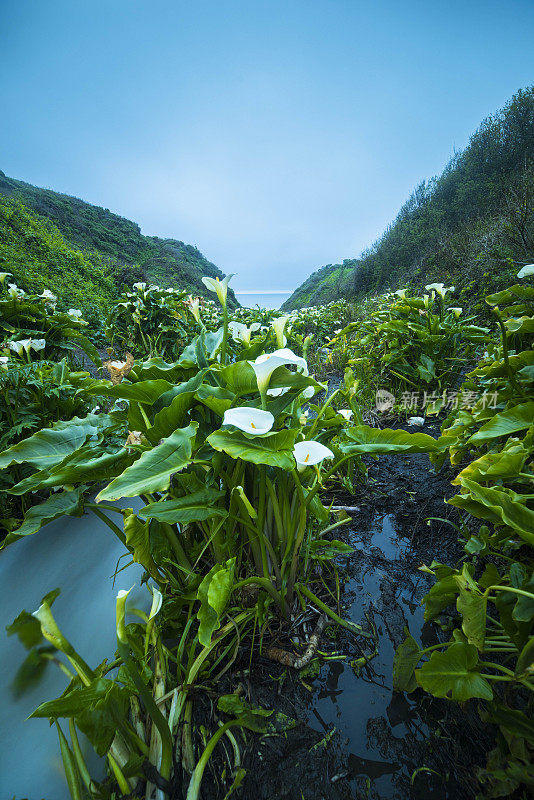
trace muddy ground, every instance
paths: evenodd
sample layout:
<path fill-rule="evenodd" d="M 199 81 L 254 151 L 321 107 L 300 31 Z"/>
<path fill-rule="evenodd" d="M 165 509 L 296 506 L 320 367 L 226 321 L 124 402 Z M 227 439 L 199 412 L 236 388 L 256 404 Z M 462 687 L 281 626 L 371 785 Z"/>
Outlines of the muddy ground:
<path fill-rule="evenodd" d="M 342 614 L 370 631 L 374 625 L 378 635 L 378 653 L 358 675 L 350 662 L 372 651 L 372 642 L 329 627 L 321 639 L 320 650 L 342 653 L 347 658 L 325 663 L 316 677 L 299 673 L 257 656 L 248 671 L 248 663 L 237 663 L 224 691 L 234 691 L 240 682 L 250 703 L 280 712 L 295 721 L 293 728 L 276 737 L 248 734 L 242 762 L 248 773 L 237 796 L 245 800 L 343 800 L 347 798 L 469 800 L 477 794 L 476 766 L 482 765 L 491 746 L 491 734 L 480 723 L 474 702 L 465 707 L 432 698 L 419 690 L 410 695 L 392 691 L 391 667 L 395 648 L 404 640 L 404 627 L 426 646 L 439 641 L 440 630 L 424 622 L 420 601 L 432 582 L 416 568 L 435 559 L 454 564 L 463 554 L 454 528 L 441 521 L 426 522 L 429 517 L 455 518 L 456 510 L 443 501 L 454 493 L 451 468 L 446 465 L 437 475 L 425 454 L 388 456 L 368 460 L 369 480 L 352 496 L 336 495 L 335 504 L 357 506 L 352 523 L 334 532 L 336 537 L 353 545 L 354 553 L 337 560 L 343 582 Z M 221 774 L 222 762 L 215 758 L 203 781 L 203 800 L 225 797 L 216 777 Z M 439 422 L 425 425 L 424 432 L 438 436 Z M 291 640 L 282 636 L 276 643 L 291 650 Z M 381 426 L 399 427 L 390 421 Z"/>

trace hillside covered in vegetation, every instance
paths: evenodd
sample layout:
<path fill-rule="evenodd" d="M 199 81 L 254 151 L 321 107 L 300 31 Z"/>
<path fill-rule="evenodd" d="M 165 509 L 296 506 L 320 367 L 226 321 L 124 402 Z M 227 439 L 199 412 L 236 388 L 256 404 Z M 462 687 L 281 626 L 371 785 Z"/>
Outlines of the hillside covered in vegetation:
<path fill-rule="evenodd" d="M 440 176 L 420 183 L 380 239 L 357 259 L 344 261 L 342 265 L 329 265 L 316 272 L 296 290 L 284 305 L 286 310 L 330 301 L 342 297 L 359 297 L 408 285 L 419 286 L 437 280 L 457 285 L 467 301 L 478 291 L 495 291 L 509 283 L 517 266 L 531 260 L 534 252 L 534 87 L 518 91 L 503 109 L 484 120 L 464 150 L 453 157 Z"/>
<path fill-rule="evenodd" d="M 96 274 L 102 269 L 112 284 L 121 289 L 124 284 L 131 286 L 135 281 L 145 280 L 164 287 L 180 287 L 196 295 L 210 296 L 201 280 L 203 276 L 222 277 L 223 273 L 195 247 L 178 240 L 144 236 L 137 224 L 110 211 L 73 197 L 9 178 L 0 170 L 0 201 L 2 205 L 2 226 L 8 217 L 13 221 L 13 214 L 8 208 L 17 208 L 18 222 L 14 230 L 19 237 L 17 256 L 24 260 L 27 247 L 29 261 L 33 265 L 32 280 L 37 281 L 31 288 L 38 288 L 40 278 L 43 285 L 50 286 L 50 273 L 46 270 L 40 275 L 39 258 L 32 238 L 39 227 L 38 238 L 43 239 L 42 233 L 48 229 L 57 244 L 57 233 L 62 234 L 65 247 L 74 248 L 81 259 L 99 265 Z M 5 270 L 12 272 L 8 259 L 12 257 L 11 253 L 1 251 Z M 232 291 L 229 305 L 237 305 Z M 28 236 L 22 229 L 28 224 Z M 47 223 L 48 219 L 53 223 L 51 228 Z M 44 259 L 49 263 L 51 254 Z M 20 286 L 25 286 L 21 276 Z M 28 210 L 22 211 L 21 203 Z M 2 243 L 7 239 L 4 232 Z"/>

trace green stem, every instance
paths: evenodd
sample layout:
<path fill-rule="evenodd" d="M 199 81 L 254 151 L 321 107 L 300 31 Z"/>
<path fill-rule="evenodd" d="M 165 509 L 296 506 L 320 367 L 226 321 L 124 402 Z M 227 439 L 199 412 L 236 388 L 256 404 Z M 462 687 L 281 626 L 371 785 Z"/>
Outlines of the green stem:
<path fill-rule="evenodd" d="M 366 638 L 372 639 L 373 635 L 362 630 L 361 626 L 351 622 L 344 620 L 324 603 L 303 584 L 298 584 L 296 588 L 298 592 L 302 593 L 330 617 L 338 624 L 343 627 Z"/>
<path fill-rule="evenodd" d="M 229 721 L 220 727 L 210 739 L 199 760 L 195 768 L 191 777 L 187 793 L 186 800 L 198 800 L 202 780 L 204 771 L 215 747 L 222 736 L 233 726 L 242 726 L 241 721 L 237 719 Z"/>
<path fill-rule="evenodd" d="M 131 678 L 145 706 L 146 711 L 150 716 L 160 735 L 162 744 L 162 751 L 160 773 L 164 779 L 169 780 L 172 766 L 172 756 L 173 746 L 171 733 L 167 721 L 159 709 L 147 687 L 141 677 L 136 666 L 131 657 L 129 646 L 118 638 L 118 651 Z"/>
<path fill-rule="evenodd" d="M 93 504 L 87 504 L 87 507 L 91 508 L 94 514 L 102 520 L 115 534 L 119 539 L 126 548 L 126 539 L 123 531 L 113 522 L 97 507 Z"/>

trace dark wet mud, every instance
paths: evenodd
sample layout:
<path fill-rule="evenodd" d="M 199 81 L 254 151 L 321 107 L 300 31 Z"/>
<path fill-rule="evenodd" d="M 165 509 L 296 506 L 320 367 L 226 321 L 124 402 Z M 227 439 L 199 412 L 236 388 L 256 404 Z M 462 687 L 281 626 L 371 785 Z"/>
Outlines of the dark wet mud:
<path fill-rule="evenodd" d="M 355 495 L 334 497 L 335 504 L 357 506 L 351 525 L 334 533 L 355 548 L 353 553 L 337 561 L 344 584 L 342 592 L 343 615 L 369 630 L 376 629 L 378 640 L 377 652 L 362 669 L 360 658 L 373 655 L 374 643 L 328 628 L 320 647 L 324 652 L 339 652 L 346 657 L 324 663 L 318 675 L 301 675 L 261 658 L 242 676 L 250 701 L 294 718 L 297 726 L 278 737 L 251 738 L 242 764 L 248 771 L 240 796 L 248 800 L 327 800 L 357 798 L 404 800 L 470 800 L 477 794 L 476 767 L 483 764 L 492 740 L 480 722 L 474 703 L 463 708 L 428 696 L 419 690 L 409 695 L 392 691 L 392 666 L 395 649 L 404 639 L 404 627 L 424 646 L 436 643 L 441 632 L 433 625 L 425 624 L 420 600 L 433 583 L 418 567 L 434 558 L 452 564 L 462 556 L 455 529 L 440 520 L 427 523 L 429 516 L 455 520 L 455 509 L 443 502 L 452 492 L 450 467 L 436 474 L 426 455 L 385 456 L 369 461 L 369 480 Z M 435 436 L 438 425 L 423 429 Z"/>

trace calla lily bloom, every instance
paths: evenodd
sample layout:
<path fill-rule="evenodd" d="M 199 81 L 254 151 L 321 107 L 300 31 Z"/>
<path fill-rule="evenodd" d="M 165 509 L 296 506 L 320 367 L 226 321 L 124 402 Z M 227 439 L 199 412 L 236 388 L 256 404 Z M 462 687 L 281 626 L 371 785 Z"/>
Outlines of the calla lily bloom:
<path fill-rule="evenodd" d="M 290 387 L 281 387 L 277 388 L 267 389 L 267 395 L 271 397 L 278 397 L 290 389 Z"/>
<path fill-rule="evenodd" d="M 46 288 L 40 296 L 48 302 L 52 302 L 53 303 L 57 301 L 57 296 L 53 294 L 50 290 L 47 289 Z"/>
<path fill-rule="evenodd" d="M 461 307 L 451 307 L 447 310 L 449 311 L 453 313 L 454 313 L 455 317 L 458 319 L 464 309 Z"/>
<path fill-rule="evenodd" d="M 12 277 L 12 273 L 6 272 L 0 272 L 0 283 L 2 283 L 2 285 L 7 277 Z"/>
<path fill-rule="evenodd" d="M 440 296 L 440 297 L 444 298 L 448 292 L 454 292 L 455 288 L 454 286 L 449 287 L 445 287 L 443 283 L 432 283 L 434 284 L 425 285 L 425 290 L 430 291 L 435 290 Z"/>
<path fill-rule="evenodd" d="M 155 617 L 161 608 L 163 600 L 163 595 L 157 588 L 153 587 L 151 589 L 153 597 L 152 604 L 150 612 L 148 619 L 149 621 Z"/>
<path fill-rule="evenodd" d="M 241 341 L 249 346 L 250 343 L 252 328 L 248 328 L 244 323 L 237 322 L 235 321 L 231 321 L 228 326 L 233 339 L 236 341 Z"/>
<path fill-rule="evenodd" d="M 147 284 L 143 282 L 138 282 L 133 284 L 132 288 L 136 290 L 144 291 L 146 288 L 146 286 Z"/>
<path fill-rule="evenodd" d="M 126 605 L 127 598 L 133 587 L 133 586 L 128 590 L 119 590 L 117 594 L 116 603 L 116 630 L 119 641 L 123 643 L 127 643 L 127 638 L 125 621 Z"/>
<path fill-rule="evenodd" d="M 398 296 L 400 299 L 404 300 L 406 297 L 407 289 L 401 289 L 394 292 L 394 295 Z"/>
<path fill-rule="evenodd" d="M 4 368 L 2 369 L 6 369 L 8 368 L 7 365 L 10 359 L 6 356 L 2 356 L 1 358 L 0 356 L 0 367 Z"/>
<path fill-rule="evenodd" d="M 229 274 L 221 282 L 219 278 L 203 277 L 202 280 L 207 289 L 217 294 L 217 296 L 222 306 L 225 307 L 227 299 L 228 283 L 235 274 Z"/>
<path fill-rule="evenodd" d="M 522 278 L 526 277 L 530 275 L 534 275 L 534 264 L 531 264 L 523 266 L 517 275 L 518 278 Z"/>
<path fill-rule="evenodd" d="M 198 297 L 196 297 L 189 302 L 189 308 L 198 324 L 200 321 L 200 301 Z"/>
<path fill-rule="evenodd" d="M 274 417 L 270 412 L 252 408 L 241 407 L 226 410 L 223 419 L 223 425 L 232 425 L 249 434 L 256 435 L 261 435 L 267 433 L 271 430 L 274 423 Z"/>
<path fill-rule="evenodd" d="M 301 471 L 307 467 L 318 464 L 327 458 L 330 459 L 334 457 L 334 453 L 327 447 L 319 442 L 311 440 L 312 441 L 302 441 L 295 444 L 293 452 L 299 471 Z"/>
<path fill-rule="evenodd" d="M 349 421 L 353 415 L 353 414 L 352 410 L 348 409 L 341 409 L 336 412 L 340 415 L 347 421 Z"/>
<path fill-rule="evenodd" d="M 34 349 L 36 351 L 42 350 L 46 345 L 46 339 L 35 339 L 30 338 L 8 342 L 7 347 L 20 356 L 23 350 L 28 353 L 30 349 Z"/>
<path fill-rule="evenodd" d="M 276 318 L 271 323 L 275 333 L 277 342 L 279 348 L 284 348 L 287 342 L 287 340 L 284 334 L 284 330 L 289 317 L 288 315 L 284 315 Z"/>
<path fill-rule="evenodd" d="M 68 315 L 75 319 L 80 319 L 82 316 L 82 311 L 78 309 L 74 309 L 72 307 L 68 312 L 67 311 Z"/>
<path fill-rule="evenodd" d="M 15 284 L 13 283 L 9 283 L 8 286 L 8 292 L 11 297 L 15 298 L 20 297 L 24 297 L 26 293 Z"/>
<path fill-rule="evenodd" d="M 272 354 L 261 354 L 254 362 L 250 362 L 255 372 L 258 386 L 260 393 L 265 394 L 268 387 L 271 376 L 277 367 L 285 365 L 294 365 L 306 375 L 308 374 L 308 369 L 306 360 L 296 355 L 289 348 L 285 348 L 274 351 Z"/>

